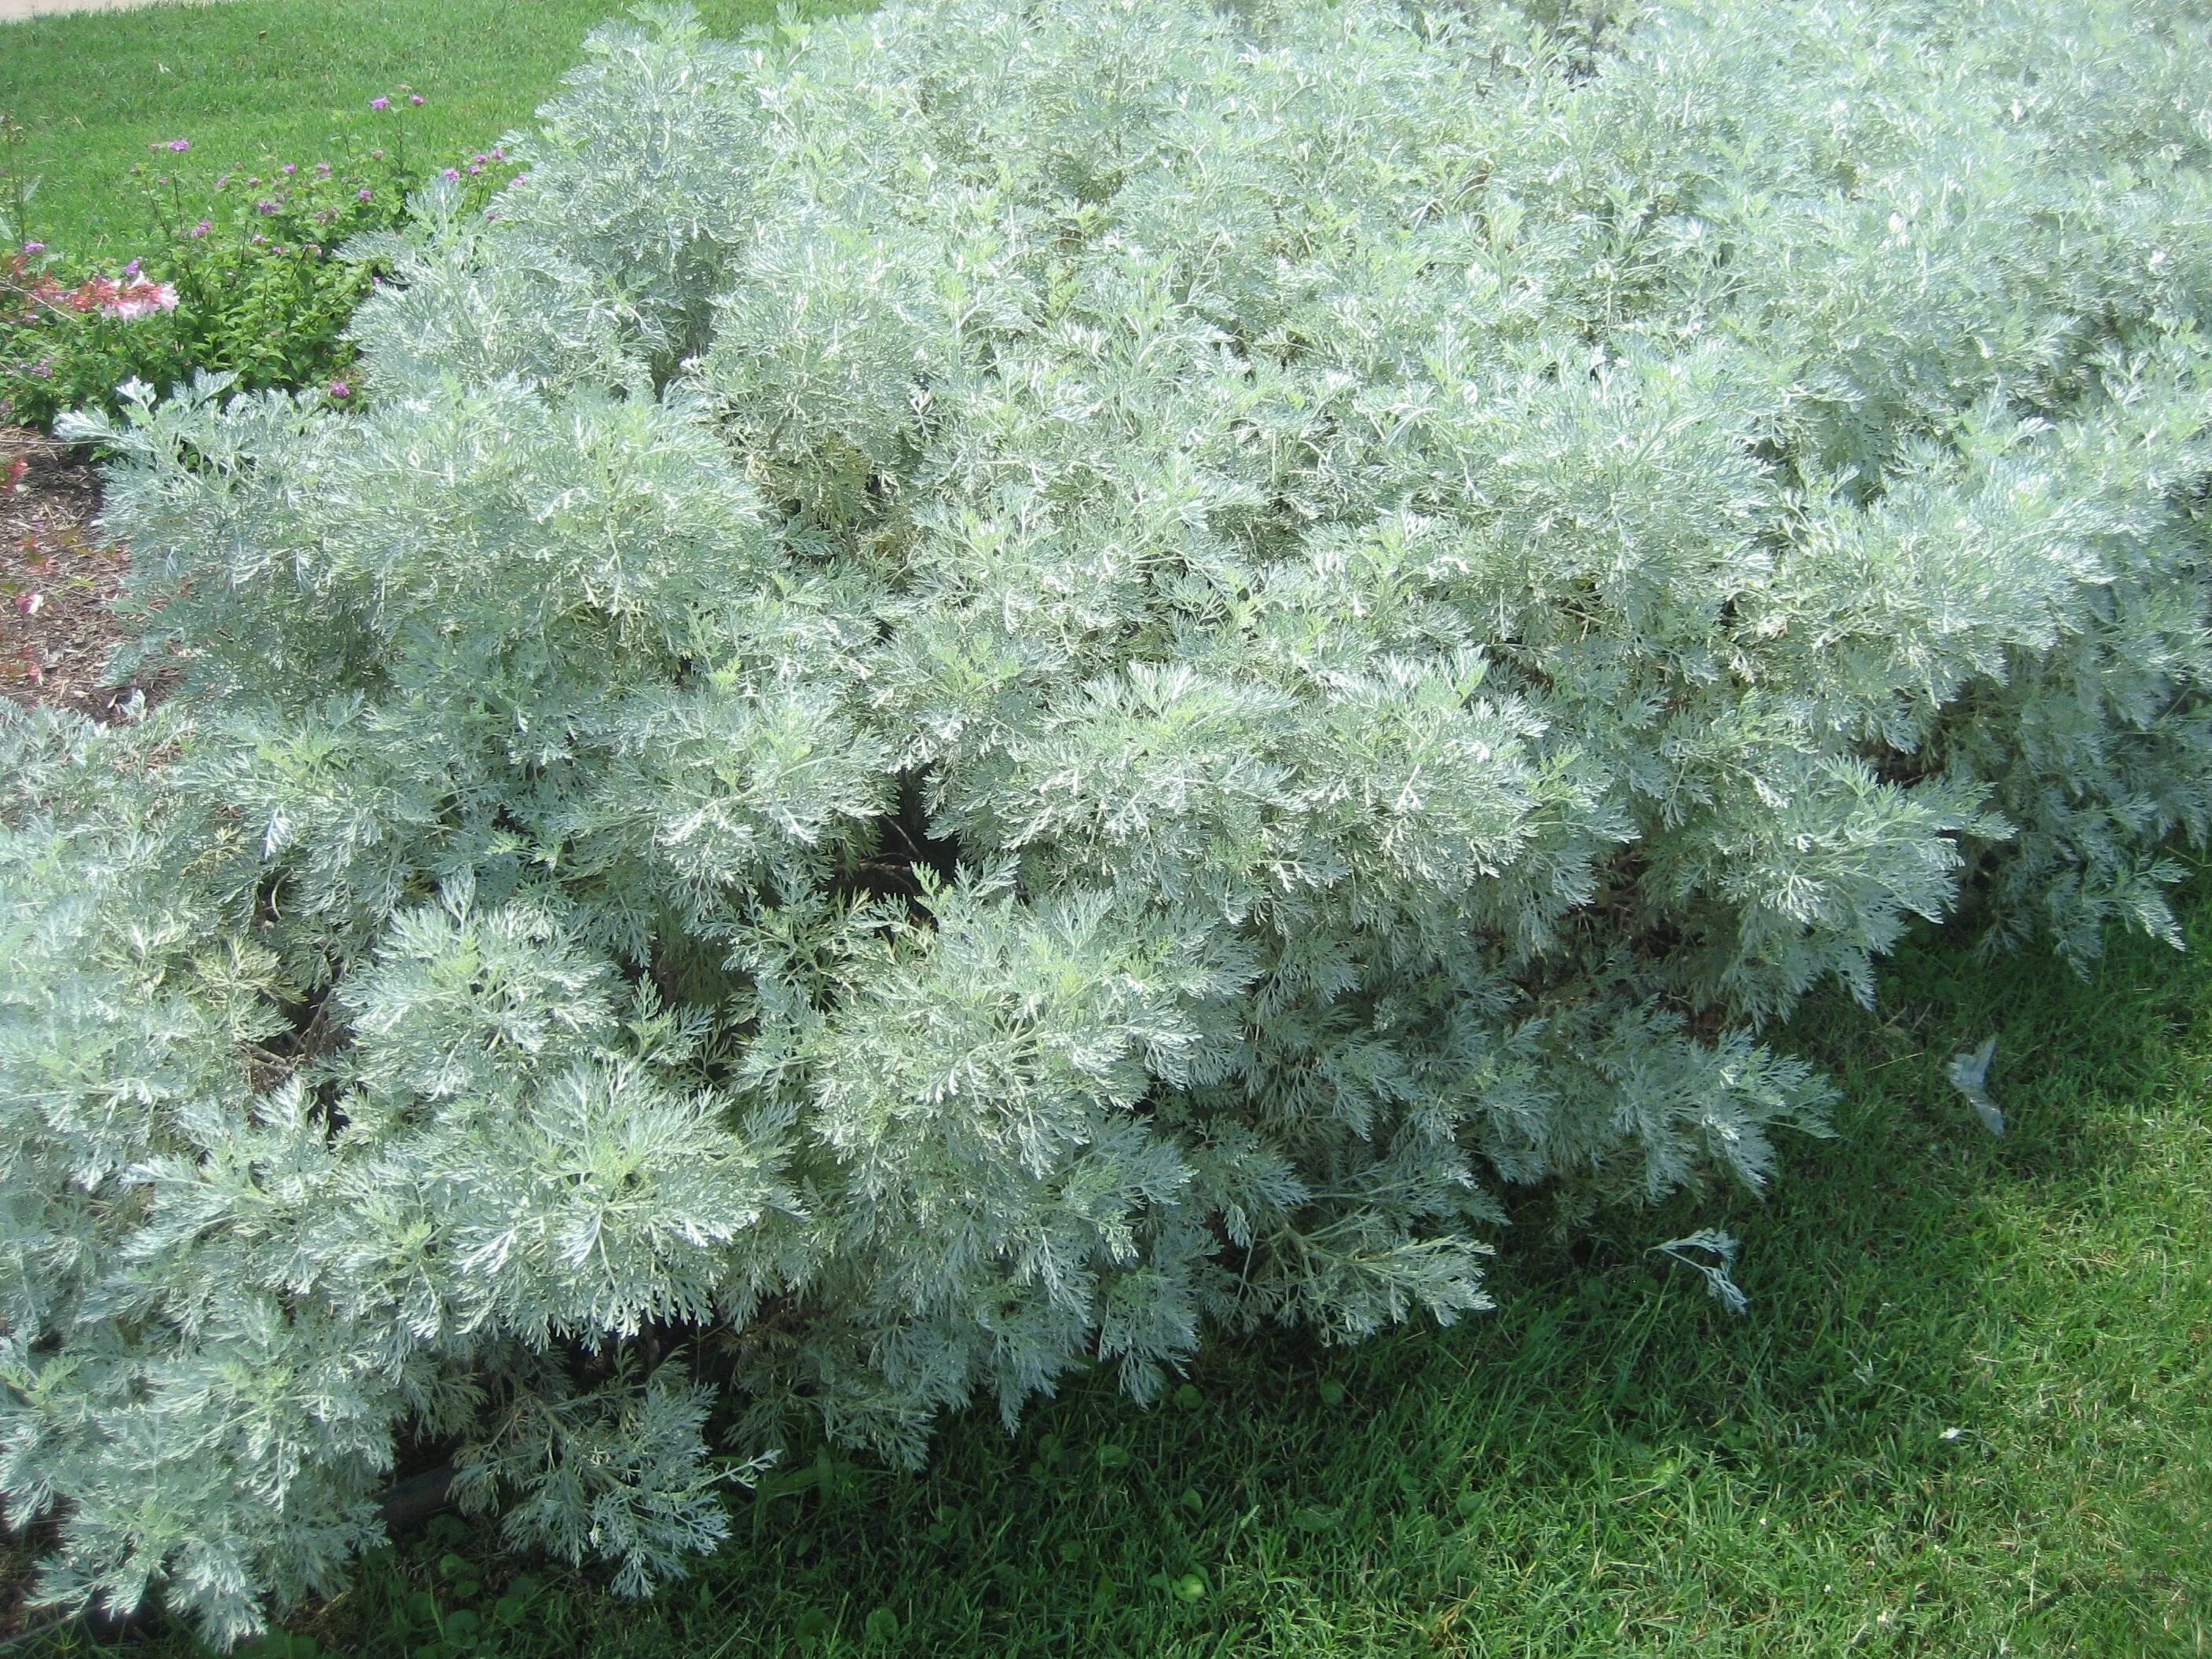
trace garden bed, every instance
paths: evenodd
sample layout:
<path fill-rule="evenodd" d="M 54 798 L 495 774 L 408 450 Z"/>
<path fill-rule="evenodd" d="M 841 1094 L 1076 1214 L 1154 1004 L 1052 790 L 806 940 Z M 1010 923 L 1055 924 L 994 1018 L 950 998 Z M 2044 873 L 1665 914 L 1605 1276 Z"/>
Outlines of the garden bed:
<path fill-rule="evenodd" d="M 109 609 L 127 569 L 127 555 L 96 527 L 100 495 L 94 468 L 83 452 L 21 428 L 0 428 L 0 694 L 25 707 L 44 705 L 71 708 L 97 720 L 108 721 L 161 697 L 171 677 L 137 675 L 111 680 L 106 667 L 127 629 Z"/>

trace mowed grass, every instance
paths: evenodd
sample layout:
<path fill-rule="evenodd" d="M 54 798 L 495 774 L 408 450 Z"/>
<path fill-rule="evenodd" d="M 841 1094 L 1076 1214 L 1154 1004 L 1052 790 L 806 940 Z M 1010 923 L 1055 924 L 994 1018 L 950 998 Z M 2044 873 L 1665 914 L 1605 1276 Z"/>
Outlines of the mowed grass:
<path fill-rule="evenodd" d="M 56 16 L 0 26 L 0 108 L 22 127 L 22 139 L 0 163 L 41 180 L 31 206 L 29 234 L 63 252 L 118 258 L 146 247 L 153 224 L 129 168 L 153 161 L 147 146 L 183 137 L 193 143 L 188 155 L 161 155 L 159 169 L 198 180 L 271 159 L 306 163 L 399 142 L 424 172 L 488 145 L 526 119 L 579 58 L 589 28 L 626 9 L 622 0 L 226 0 L 222 3 Z M 728 36 L 775 15 L 775 0 L 698 0 L 696 9 L 711 29 Z M 428 101 L 379 117 L 368 107 L 372 96 L 395 94 L 404 82 Z M 852 8 L 816 0 L 799 9 L 810 15 Z"/>
<path fill-rule="evenodd" d="M 1886 975 L 1879 1017 L 1825 998 L 1788 1034 L 1842 1084 L 1837 1139 L 1793 1144 L 1773 1192 L 1560 1221 L 1547 1199 L 1524 1202 L 1493 1277 L 1500 1309 L 1450 1331 L 1413 1329 L 1345 1352 L 1278 1336 L 1212 1346 L 1180 1396 L 1139 1410 L 1097 1378 L 1033 1413 L 1012 1438 L 985 1410 L 945 1425 L 927 1472 L 913 1476 L 799 1449 L 775 1498 L 735 1498 L 736 1537 L 693 1578 L 642 1607 L 609 1599 L 594 1576 L 501 1556 L 480 1527 L 416 1535 L 334 1603 L 295 1622 L 327 1652 L 378 1656 L 890 1655 L 1372 1656 L 2176 1656 L 2212 1652 L 2212 881 L 2200 876 L 2187 899 L 2189 952 L 2127 939 L 2087 982 L 2034 956 L 1978 965 L 1955 936 L 1917 940 Z M 1740 1236 L 1749 1313 L 1732 1317 L 1650 1245 L 1716 1219 Z M 1998 1033 L 1992 1086 L 2012 1123 L 1993 1139 L 1942 1078 L 1950 1054 Z M 522 1608 L 506 1596 L 523 1571 L 543 1581 Z"/>

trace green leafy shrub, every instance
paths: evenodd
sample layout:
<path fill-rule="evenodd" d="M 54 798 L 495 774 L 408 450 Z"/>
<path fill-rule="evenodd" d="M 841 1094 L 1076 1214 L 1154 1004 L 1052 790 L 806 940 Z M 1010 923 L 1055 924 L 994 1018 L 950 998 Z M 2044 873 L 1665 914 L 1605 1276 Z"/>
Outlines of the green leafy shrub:
<path fill-rule="evenodd" d="M 304 164 L 272 158 L 210 178 L 185 176 L 189 138 L 156 145 L 156 164 L 131 169 L 153 228 L 148 250 L 114 273 L 31 238 L 28 191 L 0 216 L 0 419 L 46 427 L 60 411 L 91 405 L 114 408 L 118 386 L 137 379 L 165 390 L 202 369 L 230 374 L 240 388 L 319 387 L 341 399 L 354 393 L 354 350 L 346 331 L 354 310 L 380 275 L 374 263 L 339 258 L 340 246 L 360 233 L 390 230 L 406 222 L 405 192 L 414 181 L 395 107 L 391 148 Z M 511 175 L 502 152 L 471 158 L 466 195 L 480 199 Z"/>
<path fill-rule="evenodd" d="M 150 647 L 179 647 L 189 687 L 139 726 L 7 723 L 0 1178 L 6 1206 L 4 1483 L 14 1518 L 58 1514 L 48 1595 L 129 1606 L 154 1585 L 223 1638 L 341 1579 L 404 1443 L 454 1457 L 466 1502 L 502 1509 L 509 1540 L 611 1562 L 639 1590 L 722 1534 L 717 1487 L 811 1413 L 832 1440 L 914 1460 L 935 1413 L 988 1393 L 1007 1416 L 1073 1367 L 1103 1363 L 1151 1398 L 1211 1328 L 1287 1322 L 1331 1341 L 1483 1306 L 1480 1267 L 1505 1188 L 1548 1181 L 1653 1199 L 1709 1176 L 1759 1184 L 1778 1126 L 1820 1127 L 1825 1085 L 1762 1034 L 1823 978 L 1858 992 L 1908 919 L 1975 903 L 1993 945 L 2039 934 L 2081 961 L 2115 921 L 2166 933 L 2165 843 L 2207 828 L 2205 313 L 2212 284 L 2204 19 L 2168 0 L 1691 0 L 1569 30 L 1509 9 L 945 0 L 720 46 L 678 14 L 599 34 L 489 220 L 437 192 L 354 325 L 370 392 L 348 406 L 209 382 L 66 428 L 118 454 L 111 490 Z"/>

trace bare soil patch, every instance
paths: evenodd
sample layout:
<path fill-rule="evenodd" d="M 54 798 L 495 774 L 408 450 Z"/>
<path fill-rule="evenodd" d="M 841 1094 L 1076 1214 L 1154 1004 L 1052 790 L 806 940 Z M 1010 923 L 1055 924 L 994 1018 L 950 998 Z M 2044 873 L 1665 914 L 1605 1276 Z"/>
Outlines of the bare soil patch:
<path fill-rule="evenodd" d="M 137 694 L 150 705 L 167 689 L 168 674 L 141 675 L 116 683 L 108 676 L 108 662 L 126 633 L 109 610 L 128 567 L 125 550 L 103 537 L 94 523 L 100 502 L 95 471 L 84 453 L 23 428 L 0 428 L 0 695 L 20 705 L 66 707 L 101 722 L 128 715 Z"/>

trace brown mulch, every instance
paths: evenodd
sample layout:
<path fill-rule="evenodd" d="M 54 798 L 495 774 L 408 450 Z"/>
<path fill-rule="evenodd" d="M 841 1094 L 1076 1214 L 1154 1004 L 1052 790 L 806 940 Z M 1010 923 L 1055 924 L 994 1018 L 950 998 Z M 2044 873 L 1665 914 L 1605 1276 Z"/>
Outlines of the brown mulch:
<path fill-rule="evenodd" d="M 107 611 L 128 566 L 125 550 L 105 539 L 94 524 L 100 500 L 95 471 L 85 454 L 27 428 L 0 427 L 0 696 L 23 706 L 66 707 L 101 722 L 128 717 L 136 692 L 150 706 L 167 688 L 167 675 L 139 675 L 116 684 L 106 674 L 109 659 L 127 633 Z"/>

